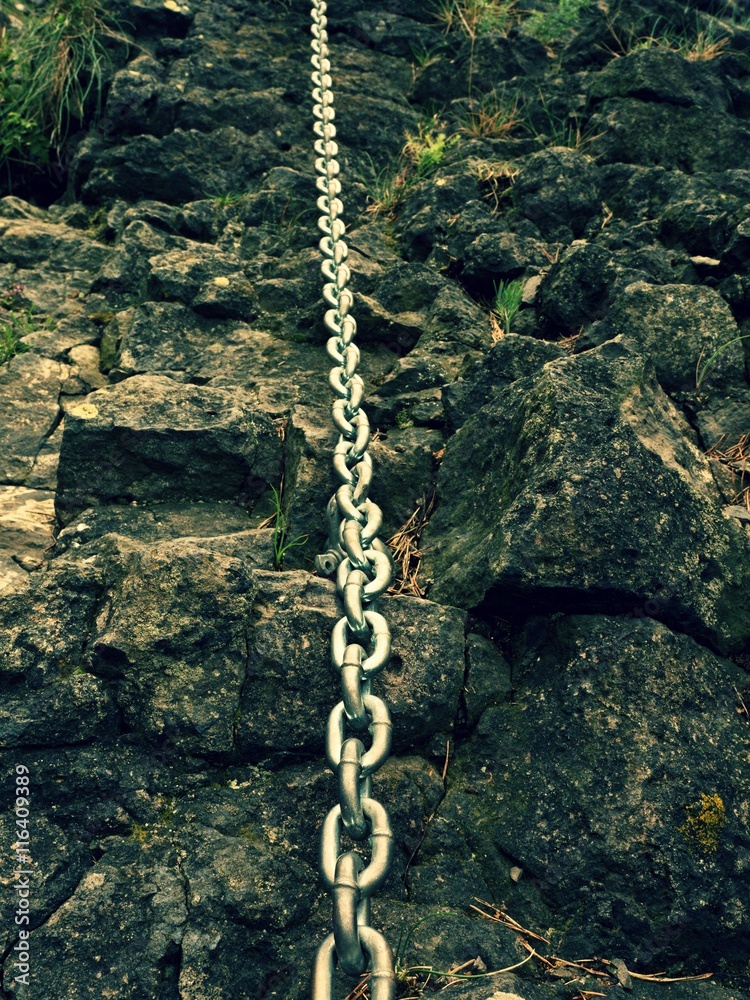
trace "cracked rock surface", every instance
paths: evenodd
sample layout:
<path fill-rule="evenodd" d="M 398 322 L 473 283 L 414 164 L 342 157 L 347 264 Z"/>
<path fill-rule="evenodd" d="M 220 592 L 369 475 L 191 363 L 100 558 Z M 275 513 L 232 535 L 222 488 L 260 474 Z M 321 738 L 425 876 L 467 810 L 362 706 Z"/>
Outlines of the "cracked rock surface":
<path fill-rule="evenodd" d="M 418 511 L 430 512 L 418 546 L 420 594 L 389 592 L 374 603 L 392 626 L 393 658 L 373 687 L 391 706 L 394 752 L 373 781 L 395 829 L 394 865 L 373 904 L 373 921 L 398 953 L 398 998 L 436 995 L 460 967 L 446 995 L 462 1000 L 584 1000 L 631 991 L 636 1000 L 750 1000 L 750 378 L 750 30 L 742 4 L 637 0 L 592 3 L 545 45 L 533 32 L 534 17 L 559 11 L 554 0 L 520 0 L 508 31 L 482 30 L 473 41 L 420 0 L 335 1 L 329 12 L 347 240 L 375 469 L 371 496 L 383 509 L 386 539 Z M 0 365 L 0 749 L 6 798 L 0 813 L 2 856 L 11 857 L 17 831 L 8 792 L 17 765 L 31 776 L 30 984 L 16 980 L 15 875 L 0 871 L 0 996 L 5 1000 L 304 1000 L 315 949 L 331 930 L 331 903 L 317 872 L 320 826 L 336 800 L 336 779 L 324 761 L 324 729 L 340 687 L 330 667 L 330 631 L 341 615 L 333 582 L 314 573 L 314 555 L 327 547 L 326 503 L 336 488 L 313 174 L 307 6 L 275 0 L 111 0 L 130 43 L 116 45 L 101 116 L 66 149 L 64 185 L 4 177 L 0 200 L 0 322 L 23 321 L 22 351 Z M 445 131 L 444 154 L 421 171 L 401 153 L 408 136 Z M 500 283 L 519 282 L 521 306 L 510 318 L 492 307 Z M 399 170 L 406 180 L 392 209 L 373 204 Z M 494 132 L 490 118 L 506 101 L 518 122 Z M 728 40 L 696 55 L 699 36 Z M 357 983 L 336 973 L 341 1000 Z"/>

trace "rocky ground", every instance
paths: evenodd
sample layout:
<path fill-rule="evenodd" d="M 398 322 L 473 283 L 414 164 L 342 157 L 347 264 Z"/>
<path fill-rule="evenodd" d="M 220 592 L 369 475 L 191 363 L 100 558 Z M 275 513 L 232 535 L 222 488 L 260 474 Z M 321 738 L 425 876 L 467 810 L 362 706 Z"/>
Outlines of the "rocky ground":
<path fill-rule="evenodd" d="M 750 427 L 750 184 L 750 12 L 697 0 L 626 0 L 589 6 L 559 39 L 543 45 L 524 19 L 554 5 L 526 4 L 508 34 L 447 32 L 420 0 L 332 1 L 329 12 L 350 261 L 376 466 L 373 496 L 385 509 L 385 538 L 435 500 L 421 543 L 420 596 L 394 593 L 378 601 L 394 632 L 394 661 L 375 686 L 392 707 L 396 752 L 376 780 L 396 828 L 396 861 L 373 912 L 398 954 L 401 997 L 429 995 L 447 982 L 438 972 L 464 967 L 446 994 L 459 1000 L 580 1000 L 627 991 L 650 1000 L 750 999 L 750 547 L 745 440 Z M 111 84 L 101 120 L 72 143 L 63 184 L 51 205 L 25 181 L 0 201 L 0 293 L 4 312 L 27 316 L 26 350 L 0 366 L 0 753 L 4 773 L 0 833 L 6 857 L 17 836 L 11 802 L 15 766 L 28 767 L 32 792 L 31 985 L 16 983 L 13 872 L 0 872 L 1 997 L 35 1000 L 226 1000 L 305 997 L 312 955 L 330 927 L 330 904 L 316 873 L 319 828 L 336 795 L 322 756 L 323 721 L 339 696 L 327 655 L 331 627 L 339 615 L 332 582 L 313 574 L 313 556 L 325 546 L 324 507 L 335 486 L 317 242 L 308 63 L 308 8 L 295 2 L 117 0 L 111 5 L 134 44 L 113 43 Z M 446 135 L 443 157 L 428 171 L 402 158 L 405 137 L 429 133 Z M 289 540 L 309 536 L 275 568 L 272 491 L 282 483 Z M 507 331 L 490 310 L 497 282 L 523 281 L 523 305 Z M 476 114 L 513 104 L 520 122 L 502 134 L 484 134 Z M 720 25 L 729 41 L 695 58 L 700 36 Z M 656 973 L 713 978 L 664 984 L 636 977 Z M 400 199 L 388 206 L 383 187 L 401 172 Z M 687 45 L 652 44 L 665 24 Z M 513 973 L 484 977 L 528 958 L 527 943 L 540 954 Z"/>

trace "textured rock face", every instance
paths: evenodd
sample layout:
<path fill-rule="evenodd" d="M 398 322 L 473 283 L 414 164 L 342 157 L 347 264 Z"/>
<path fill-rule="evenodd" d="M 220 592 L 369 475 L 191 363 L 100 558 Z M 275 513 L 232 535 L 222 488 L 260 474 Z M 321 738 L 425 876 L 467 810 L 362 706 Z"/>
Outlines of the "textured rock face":
<path fill-rule="evenodd" d="M 621 612 L 648 598 L 669 595 L 659 612 L 675 626 L 710 640 L 718 649 L 741 648 L 750 634 L 746 592 L 750 558 L 744 528 L 721 517 L 721 500 L 707 461 L 690 441 L 687 427 L 639 356 L 619 340 L 576 357 L 547 363 L 538 375 L 519 379 L 476 413 L 449 442 L 439 476 L 437 508 L 425 535 L 425 571 L 433 598 L 471 608 L 485 603 L 500 615 L 507 600 Z"/>
<path fill-rule="evenodd" d="M 168 378 L 135 376 L 125 382 L 99 390 L 67 412 L 62 442 L 57 502 L 60 518 L 67 523 L 79 512 L 98 503 L 138 501 L 153 502 L 184 499 L 246 501 L 258 496 L 280 473 L 281 443 L 268 416 L 253 410 L 237 393 L 220 389 L 181 385 Z"/>
<path fill-rule="evenodd" d="M 457 775 L 442 808 L 447 823 L 465 839 L 486 879 L 502 856 L 523 860 L 526 877 L 553 885 L 561 911 L 580 915 L 567 930 L 567 944 L 582 955 L 593 936 L 627 961 L 662 962 L 675 946 L 697 961 L 712 962 L 719 947 L 725 954 L 744 954 L 748 915 L 746 903 L 749 871 L 737 863 L 736 846 L 746 820 L 748 793 L 746 727 L 735 710 L 734 686 L 743 683 L 744 673 L 688 638 L 647 619 L 616 619 L 582 615 L 563 618 L 546 628 L 538 620 L 529 625 L 530 642 L 514 678 L 514 702 L 489 709 L 459 756 Z M 523 769 L 509 763 L 520 757 L 527 761 Z M 716 705 L 719 711 L 707 713 L 706 704 Z"/>
<path fill-rule="evenodd" d="M 329 9 L 345 221 L 375 467 L 372 496 L 384 511 L 384 538 L 427 518 L 402 557 L 422 589 L 377 599 L 392 628 L 393 660 L 373 685 L 392 710 L 394 753 L 373 780 L 394 825 L 394 865 L 372 909 L 398 956 L 398 997 L 436 996 L 459 969 L 446 995 L 468 1000 L 582 1000 L 630 989 L 637 1000 L 750 1000 L 749 588 L 750 282 L 750 32 L 739 9 L 661 0 L 583 6 L 576 20 L 554 0 L 518 4 L 505 23 L 486 9 L 472 40 L 458 11 L 412 0 L 337 0 Z M 110 6 L 134 44 L 114 43 L 102 117 L 63 151 L 65 195 L 49 206 L 22 173 L 0 203 L 0 350 L 21 329 L 21 353 L 0 363 L 0 758 L 7 780 L 28 767 L 33 835 L 29 986 L 17 982 L 14 873 L 0 870 L 0 996 L 22 1000 L 304 1000 L 314 950 L 331 930 L 331 904 L 317 873 L 320 828 L 337 795 L 323 752 L 326 717 L 340 696 L 328 643 L 341 611 L 332 582 L 314 574 L 314 556 L 328 545 L 324 507 L 336 487 L 316 215 L 308 67 L 308 7 L 294 3 L 118 1 Z M 8 857 L 18 830 L 9 798 L 0 812 L 0 838 Z M 520 307 L 504 311 L 496 293 L 518 292 Z M 335 996 L 343 998 L 358 984 L 337 973 Z M 444 150 L 419 164 L 420 141 Z M 673 984 L 637 978 L 664 969 Z"/>

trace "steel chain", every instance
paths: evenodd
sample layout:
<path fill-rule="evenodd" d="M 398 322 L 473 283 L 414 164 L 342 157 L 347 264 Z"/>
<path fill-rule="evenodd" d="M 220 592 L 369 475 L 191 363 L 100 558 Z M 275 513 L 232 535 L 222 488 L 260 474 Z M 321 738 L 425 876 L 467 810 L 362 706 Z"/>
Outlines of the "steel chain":
<path fill-rule="evenodd" d="M 372 776 L 390 755 L 391 721 L 387 704 L 371 692 L 371 679 L 386 667 L 391 655 L 391 632 L 384 616 L 365 607 L 383 593 L 393 580 L 394 566 L 389 550 L 377 536 L 383 521 L 381 509 L 367 496 L 372 478 L 372 461 L 368 451 L 371 435 L 369 420 L 362 406 L 365 385 L 356 371 L 361 356 L 353 341 L 358 327 L 352 314 L 353 294 L 347 287 L 350 277 L 342 203 L 328 43 L 326 1 L 312 0 L 313 105 L 319 217 L 324 284 L 322 293 L 327 307 L 323 321 L 330 335 L 325 348 L 335 365 L 328 379 L 335 396 L 331 415 L 339 437 L 333 456 L 333 469 L 341 484 L 327 506 L 328 549 L 315 559 L 318 571 L 327 576 L 334 573 L 345 614 L 334 627 L 331 639 L 331 660 L 341 679 L 342 700 L 330 713 L 326 733 L 326 758 L 338 781 L 339 804 L 333 807 L 323 823 L 320 847 L 320 872 L 333 898 L 333 930 L 317 951 L 312 977 L 312 1000 L 332 1000 L 334 970 L 337 965 L 347 976 L 358 977 L 368 968 L 372 1000 L 394 1000 L 395 982 L 392 951 L 384 937 L 370 926 L 370 899 L 388 875 L 393 851 L 393 834 L 387 811 L 372 797 Z M 342 830 L 355 842 L 369 841 L 370 857 L 368 865 L 356 851 L 341 851 Z M 367 750 L 362 738 L 368 732 L 372 744 Z"/>

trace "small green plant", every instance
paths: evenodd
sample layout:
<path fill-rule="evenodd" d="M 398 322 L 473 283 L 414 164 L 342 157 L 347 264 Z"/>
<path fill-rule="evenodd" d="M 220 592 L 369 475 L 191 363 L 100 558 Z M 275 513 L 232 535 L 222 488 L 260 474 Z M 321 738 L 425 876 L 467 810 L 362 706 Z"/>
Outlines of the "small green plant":
<path fill-rule="evenodd" d="M 582 11 L 591 6 L 594 0 L 558 0 L 556 8 L 548 12 L 537 11 L 531 14 L 526 20 L 524 26 L 527 32 L 545 44 L 549 44 L 557 39 L 567 31 L 575 26 Z"/>
<path fill-rule="evenodd" d="M 396 426 L 400 429 L 405 429 L 414 426 L 414 419 L 410 416 L 408 408 L 397 411 L 395 420 Z"/>
<path fill-rule="evenodd" d="M 420 122 L 417 135 L 406 134 L 407 141 L 402 151 L 403 155 L 414 167 L 419 178 L 431 175 L 443 161 L 448 149 L 457 144 L 458 136 L 452 136 L 448 138 L 446 132 L 440 130 L 434 121 L 427 124 Z"/>
<path fill-rule="evenodd" d="M 24 343 L 22 338 L 34 331 L 33 308 L 26 301 L 24 295 L 24 285 L 17 284 L 12 286 L 0 295 L 0 364 L 5 363 L 17 355 L 29 350 L 28 345 Z"/>
<path fill-rule="evenodd" d="M 236 205 L 242 202 L 247 197 L 247 193 L 233 192 L 212 195 L 207 199 L 214 202 L 222 207 Z"/>
<path fill-rule="evenodd" d="M 412 87 L 419 78 L 428 68 L 439 60 L 440 56 L 439 46 L 427 49 L 420 45 L 416 45 L 412 47 Z"/>
<path fill-rule="evenodd" d="M 435 118 L 419 124 L 417 134 L 406 133 L 406 142 L 396 160 L 376 173 L 373 167 L 373 179 L 367 184 L 370 201 L 367 211 L 372 214 L 393 215 L 407 194 L 417 182 L 432 175 L 442 162 L 448 150 L 459 142 L 457 135 L 448 137 Z"/>
<path fill-rule="evenodd" d="M 436 18 L 444 27 L 446 32 L 458 29 L 473 40 L 478 36 L 489 33 L 506 34 L 517 19 L 515 8 L 515 0 L 438 0 Z"/>
<path fill-rule="evenodd" d="M 707 375 L 715 363 L 719 355 L 726 349 L 734 344 L 750 338 L 750 334 L 734 338 L 720 345 L 704 363 L 703 358 L 705 348 L 701 350 L 696 367 L 696 373 L 695 382 L 696 388 L 700 388 Z"/>
<path fill-rule="evenodd" d="M 73 677 L 85 675 L 87 672 L 83 666 L 79 664 L 64 663 L 60 665 L 59 676 L 60 680 L 67 680 Z"/>
<path fill-rule="evenodd" d="M 505 282 L 501 280 L 496 286 L 493 308 L 495 313 L 499 316 L 505 334 L 510 334 L 511 326 L 520 309 L 523 297 L 524 282 L 518 280 Z"/>
<path fill-rule="evenodd" d="M 583 128 L 577 114 L 570 114 L 558 115 L 550 109 L 541 87 L 538 92 L 539 96 L 538 105 L 543 111 L 547 121 L 542 127 L 542 131 L 536 128 L 531 119 L 525 126 L 528 133 L 538 140 L 543 140 L 549 146 L 555 146 L 578 150 L 599 137 L 603 133 L 591 134 L 591 128 Z"/>
<path fill-rule="evenodd" d="M 292 539 L 287 538 L 289 525 L 288 518 L 283 509 L 281 493 L 283 485 L 278 490 L 271 484 L 274 512 L 268 520 L 273 523 L 274 529 L 272 539 L 274 558 L 274 568 L 278 570 L 282 569 L 284 557 L 291 548 L 304 546 L 307 542 L 308 536 L 303 534 Z"/>
<path fill-rule="evenodd" d="M 371 182 L 366 185 L 370 201 L 366 209 L 370 214 L 390 216 L 395 212 L 408 190 L 413 184 L 413 178 L 409 177 L 408 168 L 399 160 L 394 164 L 388 165 L 375 173 Z"/>
<path fill-rule="evenodd" d="M 102 40 L 104 36 L 121 37 L 100 0 L 52 0 L 36 10 L 5 0 L 0 0 L 0 12 L 6 14 L 12 27 L 0 31 L 0 101 L 2 108 L 0 119 L 0 162 L 15 161 L 43 165 L 49 162 L 51 151 L 58 153 L 72 125 L 82 123 L 90 113 L 99 114 L 108 56 Z"/>

